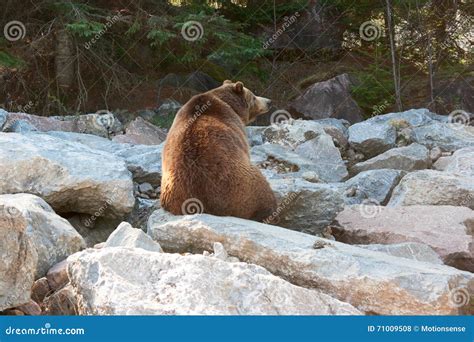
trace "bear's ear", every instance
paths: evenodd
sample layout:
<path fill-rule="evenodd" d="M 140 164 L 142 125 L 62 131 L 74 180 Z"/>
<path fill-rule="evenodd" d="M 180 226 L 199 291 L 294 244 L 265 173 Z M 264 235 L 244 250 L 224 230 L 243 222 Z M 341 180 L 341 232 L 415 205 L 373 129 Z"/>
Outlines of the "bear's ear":
<path fill-rule="evenodd" d="M 239 81 L 235 83 L 234 87 L 234 91 L 239 94 L 243 93 L 243 90 L 244 86 L 242 82 Z"/>
<path fill-rule="evenodd" d="M 226 80 L 222 83 L 225 85 L 225 84 L 229 84 L 234 83 L 230 80 Z"/>

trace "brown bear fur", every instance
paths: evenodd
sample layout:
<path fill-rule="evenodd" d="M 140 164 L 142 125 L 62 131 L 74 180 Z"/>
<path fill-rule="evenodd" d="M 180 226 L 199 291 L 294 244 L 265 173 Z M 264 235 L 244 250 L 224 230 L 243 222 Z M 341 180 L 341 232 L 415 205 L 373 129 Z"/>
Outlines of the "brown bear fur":
<path fill-rule="evenodd" d="M 270 101 L 264 98 L 257 97 L 240 82 L 225 81 L 221 87 L 193 97 L 178 112 L 165 142 L 162 159 L 161 207 L 176 215 L 195 213 L 183 209 L 183 202 L 198 200 L 202 206 L 199 211 L 220 216 L 231 216 L 262 221 L 271 215 L 276 209 L 277 205 L 275 197 L 267 181 L 256 166 L 250 163 L 249 147 L 245 126 L 259 115 L 267 112 Z"/>

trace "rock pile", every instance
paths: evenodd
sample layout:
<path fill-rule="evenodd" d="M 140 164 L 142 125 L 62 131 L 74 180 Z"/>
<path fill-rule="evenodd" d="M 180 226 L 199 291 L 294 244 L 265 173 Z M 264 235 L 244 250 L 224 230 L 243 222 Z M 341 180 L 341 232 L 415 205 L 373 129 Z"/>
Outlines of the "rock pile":
<path fill-rule="evenodd" d="M 423 109 L 414 109 L 405 112 L 382 115 L 351 125 L 344 119 L 293 120 L 264 127 L 248 127 L 251 161 L 261 168 L 279 201 L 276 218 L 272 225 L 235 218 L 208 215 L 174 216 L 160 209 L 161 153 L 165 136 L 160 129 L 139 118 L 123 129 L 113 117 L 96 114 L 62 118 L 48 118 L 0 110 L 0 217 L 0 312 L 14 315 L 65 314 L 244 314 L 379 315 L 474 314 L 474 128 L 450 123 L 448 119 Z"/>

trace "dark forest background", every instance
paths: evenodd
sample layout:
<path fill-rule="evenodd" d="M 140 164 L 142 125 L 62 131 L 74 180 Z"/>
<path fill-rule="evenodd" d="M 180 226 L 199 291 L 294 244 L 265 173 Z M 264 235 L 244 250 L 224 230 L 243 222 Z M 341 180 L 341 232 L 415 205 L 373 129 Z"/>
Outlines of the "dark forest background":
<path fill-rule="evenodd" d="M 351 94 L 366 117 L 388 112 L 425 106 L 440 114 L 447 114 L 456 108 L 474 112 L 474 97 L 473 30 L 474 2 L 465 0 L 362 0 L 260 1 L 256 0 L 192 1 L 141 0 L 95 1 L 27 1 L 1 0 L 1 25 L 5 32 L 0 37 L 0 106 L 9 111 L 22 111 L 42 115 L 59 115 L 94 112 L 101 109 L 120 111 L 132 117 L 145 110 L 157 111 L 165 101 L 185 102 L 191 96 L 227 79 L 240 80 L 260 95 L 272 98 L 278 107 L 283 108 L 310 85 L 347 72 L 352 81 Z M 202 29 L 197 40 L 183 39 L 182 29 L 190 21 L 199 23 Z M 20 36 L 7 39 L 6 26 L 13 21 L 20 21 Z M 169 125 L 169 117 L 155 119 L 155 123 L 164 126 Z"/>

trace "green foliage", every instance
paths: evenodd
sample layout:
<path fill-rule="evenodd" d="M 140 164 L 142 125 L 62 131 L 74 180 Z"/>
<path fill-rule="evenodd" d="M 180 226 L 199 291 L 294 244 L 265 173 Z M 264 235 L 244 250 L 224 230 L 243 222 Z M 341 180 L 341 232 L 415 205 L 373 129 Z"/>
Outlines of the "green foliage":
<path fill-rule="evenodd" d="M 376 65 L 372 65 L 362 70 L 354 71 L 352 74 L 357 81 L 355 85 L 352 86 L 351 92 L 353 97 L 364 112 L 366 117 L 372 116 L 375 114 L 381 114 L 379 111 L 385 112 L 384 108 L 386 109 L 392 106 L 394 102 L 394 92 L 393 77 L 390 68 Z"/>
<path fill-rule="evenodd" d="M 12 55 L 7 52 L 3 51 L 0 51 L 0 66 L 6 67 L 9 68 L 19 68 L 17 69 L 24 67 L 26 63 L 25 62 L 24 60 L 18 57 Z"/>
<path fill-rule="evenodd" d="M 89 38 L 94 36 L 104 30 L 105 26 L 104 24 L 94 21 L 83 20 L 79 20 L 79 21 L 71 23 L 66 25 L 66 29 L 73 34 L 79 37 L 84 38 Z"/>
<path fill-rule="evenodd" d="M 242 23 L 247 28 L 254 28 L 261 25 L 272 24 L 275 18 L 283 18 L 285 15 L 292 14 L 298 11 L 303 11 L 309 1 L 305 0 L 293 0 L 291 1 L 247 1 L 248 6 L 240 6 L 228 1 L 219 1 L 222 6 L 221 10 L 227 18 L 233 21 Z"/>
<path fill-rule="evenodd" d="M 231 21 L 218 13 L 213 9 L 208 7 L 202 7 L 200 12 L 191 11 L 197 6 L 182 7 L 177 15 L 157 15 L 141 21 L 136 20 L 126 32 L 126 36 L 133 37 L 142 35 L 144 30 L 151 47 L 157 50 L 159 55 L 172 55 L 177 62 L 190 68 L 195 65 L 197 61 L 204 59 L 208 60 L 228 68 L 233 68 L 261 57 L 269 53 L 263 47 L 263 42 L 259 39 L 244 32 L 243 24 Z M 185 39 L 182 32 L 183 28 L 189 27 L 188 34 L 192 39 Z"/>
<path fill-rule="evenodd" d="M 159 127 L 167 129 L 171 128 L 173 122 L 176 115 L 176 113 L 172 114 L 171 114 L 160 116 L 155 116 L 150 120 L 152 124 L 153 124 Z"/>

